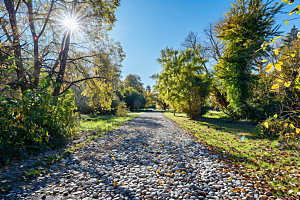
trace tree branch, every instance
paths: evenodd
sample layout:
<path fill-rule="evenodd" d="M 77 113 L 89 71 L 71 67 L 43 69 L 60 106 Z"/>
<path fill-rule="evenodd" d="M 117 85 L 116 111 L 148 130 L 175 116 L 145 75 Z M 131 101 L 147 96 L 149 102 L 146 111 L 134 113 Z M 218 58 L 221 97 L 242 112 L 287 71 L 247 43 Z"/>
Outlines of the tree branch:
<path fill-rule="evenodd" d="M 70 88 L 73 84 L 87 80 L 92 79 L 99 78 L 108 79 L 104 77 L 89 77 L 87 78 L 82 79 L 75 81 L 71 82 L 70 85 L 59 94 L 60 96 L 62 94 Z"/>
<path fill-rule="evenodd" d="M 45 28 L 50 16 L 50 14 L 52 11 L 53 6 L 54 2 L 54 0 L 52 0 L 49 12 L 48 13 L 48 14 L 43 27 L 39 34 L 38 33 L 38 38 L 42 35 L 45 29 Z"/>

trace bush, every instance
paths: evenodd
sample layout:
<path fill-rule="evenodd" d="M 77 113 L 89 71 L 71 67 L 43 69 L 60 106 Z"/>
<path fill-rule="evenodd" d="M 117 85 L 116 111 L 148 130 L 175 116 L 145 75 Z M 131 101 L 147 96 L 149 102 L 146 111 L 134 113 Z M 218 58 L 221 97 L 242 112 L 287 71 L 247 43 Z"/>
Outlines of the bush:
<path fill-rule="evenodd" d="M 127 111 L 126 105 L 125 102 L 119 102 L 117 108 L 116 106 L 116 111 L 115 115 L 120 116 L 126 116 L 128 112 Z"/>
<path fill-rule="evenodd" d="M 75 121 L 72 115 L 72 113 L 75 107 L 75 103 L 74 96 L 72 91 L 66 91 L 63 95 L 54 97 L 49 94 L 49 89 L 45 88 L 42 88 L 36 91 L 27 91 L 23 94 L 22 94 L 20 99 L 6 98 L 0 98 L 0 117 L 1 115 L 0 124 L 0 162 L 7 162 L 14 157 L 18 157 L 25 158 L 32 154 L 42 151 L 46 148 L 55 148 L 56 144 L 55 141 L 60 141 L 69 135 L 74 133 L 75 129 Z"/>

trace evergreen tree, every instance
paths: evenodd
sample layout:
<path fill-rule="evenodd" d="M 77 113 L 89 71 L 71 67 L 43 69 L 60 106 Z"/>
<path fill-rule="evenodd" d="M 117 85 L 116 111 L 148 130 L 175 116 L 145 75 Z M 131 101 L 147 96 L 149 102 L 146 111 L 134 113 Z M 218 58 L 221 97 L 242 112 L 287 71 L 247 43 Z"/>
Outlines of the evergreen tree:
<path fill-rule="evenodd" d="M 291 46 L 292 42 L 296 39 L 297 39 L 298 29 L 298 27 L 297 29 L 295 25 L 294 25 L 290 32 L 285 35 L 282 41 L 283 42 L 283 46 Z"/>
<path fill-rule="evenodd" d="M 268 0 L 265 4 L 260 0 L 236 0 L 236 3 L 233 2 L 229 12 L 224 14 L 224 18 L 216 22 L 215 26 L 217 33 L 217 37 L 221 39 L 225 45 L 225 52 L 215 69 L 217 72 L 217 76 L 221 79 L 226 91 L 228 95 L 229 105 L 230 109 L 235 111 L 237 117 L 247 117 L 248 100 L 251 92 L 248 86 L 251 78 L 251 71 L 254 69 L 255 59 L 261 59 L 262 57 L 267 55 L 261 48 L 264 41 L 279 34 L 279 25 L 275 26 L 275 15 L 282 9 L 283 5 L 279 5 L 271 6 L 272 0 Z"/>

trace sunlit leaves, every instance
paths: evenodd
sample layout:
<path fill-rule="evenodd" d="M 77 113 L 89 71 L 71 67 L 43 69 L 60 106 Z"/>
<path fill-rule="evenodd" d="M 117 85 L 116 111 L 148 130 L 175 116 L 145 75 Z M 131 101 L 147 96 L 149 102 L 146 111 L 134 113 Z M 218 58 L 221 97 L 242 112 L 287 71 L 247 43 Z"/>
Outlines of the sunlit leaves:
<path fill-rule="evenodd" d="M 278 84 L 274 84 L 271 89 L 278 89 L 279 87 L 279 85 Z"/>
<path fill-rule="evenodd" d="M 269 72 L 273 67 L 273 63 L 271 63 L 266 66 L 266 70 L 264 71 Z"/>
<path fill-rule="evenodd" d="M 275 55 L 278 55 L 279 53 L 279 51 L 276 47 L 275 51 Z"/>
<path fill-rule="evenodd" d="M 281 65 L 279 64 L 275 64 L 275 68 L 279 71 L 281 71 Z"/>
<path fill-rule="evenodd" d="M 268 122 L 264 122 L 265 127 L 268 128 L 269 128 L 269 126 Z"/>
<path fill-rule="evenodd" d="M 288 82 L 286 82 L 284 83 L 284 87 L 290 87 L 291 83 L 289 80 Z"/>

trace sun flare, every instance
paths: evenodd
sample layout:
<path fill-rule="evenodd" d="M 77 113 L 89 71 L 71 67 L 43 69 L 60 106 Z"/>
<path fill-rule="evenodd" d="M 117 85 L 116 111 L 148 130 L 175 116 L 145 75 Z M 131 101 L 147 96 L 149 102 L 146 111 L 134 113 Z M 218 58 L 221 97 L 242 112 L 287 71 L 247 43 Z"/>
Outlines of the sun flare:
<path fill-rule="evenodd" d="M 66 14 L 68 15 L 61 15 L 59 18 L 61 19 L 58 19 L 60 23 L 58 24 L 61 25 L 63 27 L 64 31 L 69 32 L 72 34 L 76 32 L 80 31 L 81 28 L 80 23 L 80 19 L 78 15 L 70 14 Z"/>

